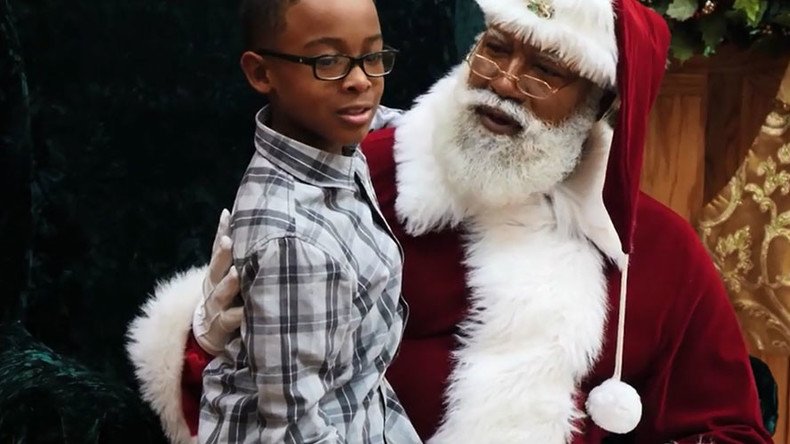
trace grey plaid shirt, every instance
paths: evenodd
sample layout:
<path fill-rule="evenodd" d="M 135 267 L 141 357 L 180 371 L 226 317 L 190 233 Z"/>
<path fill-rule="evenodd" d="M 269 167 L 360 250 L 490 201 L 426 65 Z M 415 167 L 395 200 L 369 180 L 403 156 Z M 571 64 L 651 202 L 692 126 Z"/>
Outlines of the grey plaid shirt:
<path fill-rule="evenodd" d="M 345 156 L 329 154 L 281 136 L 265 125 L 267 113 L 265 108 L 256 116 L 255 153 L 238 190 L 232 221 L 234 263 L 240 271 L 244 309 L 241 337 L 230 341 L 224 354 L 214 359 L 204 372 L 204 393 L 201 405 L 199 441 L 212 443 L 414 443 L 420 441 L 384 375 L 400 343 L 407 309 L 400 297 L 402 260 L 400 248 L 378 209 L 364 155 L 357 149 Z"/>

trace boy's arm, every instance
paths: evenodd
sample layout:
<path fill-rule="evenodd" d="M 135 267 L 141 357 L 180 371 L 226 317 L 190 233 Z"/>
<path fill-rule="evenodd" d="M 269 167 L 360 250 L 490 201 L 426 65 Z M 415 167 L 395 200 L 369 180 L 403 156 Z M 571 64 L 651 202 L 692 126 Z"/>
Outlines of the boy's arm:
<path fill-rule="evenodd" d="M 326 394 L 348 382 L 352 362 L 353 350 L 348 331 L 353 295 L 356 285 L 346 269 L 332 257 L 313 245 L 293 237 L 270 240 L 245 262 L 241 275 L 245 303 L 242 337 L 248 354 L 250 369 L 258 389 L 259 432 L 261 442 L 345 442 L 319 404 Z"/>

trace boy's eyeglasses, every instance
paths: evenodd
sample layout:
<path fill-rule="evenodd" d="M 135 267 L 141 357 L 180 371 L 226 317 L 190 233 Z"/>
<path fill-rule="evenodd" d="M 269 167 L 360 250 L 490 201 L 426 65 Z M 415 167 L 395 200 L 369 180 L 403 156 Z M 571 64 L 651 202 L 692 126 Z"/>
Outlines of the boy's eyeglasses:
<path fill-rule="evenodd" d="M 357 57 L 353 57 L 345 55 L 322 55 L 314 57 L 308 57 L 282 53 L 261 49 L 254 51 L 257 55 L 274 57 L 291 62 L 307 65 L 313 67 L 313 74 L 316 79 L 326 81 L 340 80 L 346 77 L 355 66 L 359 66 L 368 77 L 382 77 L 392 72 L 398 51 L 392 48 L 387 48 L 383 50 L 370 53 Z"/>
<path fill-rule="evenodd" d="M 474 74 L 487 80 L 493 80 L 501 75 L 514 82 L 518 90 L 526 96 L 539 100 L 546 99 L 572 83 L 577 79 L 567 79 L 555 85 L 550 85 L 547 81 L 531 75 L 523 74 L 516 76 L 507 72 L 500 67 L 498 63 L 485 56 L 480 54 L 481 43 L 482 38 L 467 57 L 466 60 Z"/>

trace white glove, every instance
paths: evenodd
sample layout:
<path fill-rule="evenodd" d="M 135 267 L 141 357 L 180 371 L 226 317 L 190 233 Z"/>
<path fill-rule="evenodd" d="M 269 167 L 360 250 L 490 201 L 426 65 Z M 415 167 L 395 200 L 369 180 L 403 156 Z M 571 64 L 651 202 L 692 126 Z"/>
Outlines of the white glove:
<path fill-rule="evenodd" d="M 222 352 L 232 333 L 240 327 L 244 308 L 231 306 L 240 289 L 238 272 L 232 265 L 232 241 L 229 236 L 230 230 L 229 226 L 230 214 L 226 208 L 222 211 L 217 231 L 212 248 L 212 254 L 206 275 L 203 282 L 203 298 L 194 311 L 192 326 L 193 333 L 200 347 L 212 355 L 216 355 Z"/>

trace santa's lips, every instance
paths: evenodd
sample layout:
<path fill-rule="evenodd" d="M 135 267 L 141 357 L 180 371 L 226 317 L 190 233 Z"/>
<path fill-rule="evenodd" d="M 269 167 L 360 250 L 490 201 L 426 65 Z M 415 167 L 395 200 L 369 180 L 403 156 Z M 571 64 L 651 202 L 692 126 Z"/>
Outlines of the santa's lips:
<path fill-rule="evenodd" d="M 475 111 L 480 118 L 482 125 L 492 132 L 498 134 L 511 135 L 515 135 L 523 129 L 519 123 L 507 114 L 497 109 L 486 106 L 479 106 L 474 109 Z"/>

